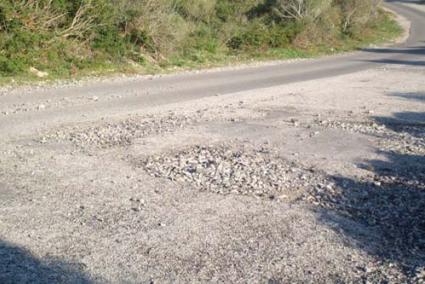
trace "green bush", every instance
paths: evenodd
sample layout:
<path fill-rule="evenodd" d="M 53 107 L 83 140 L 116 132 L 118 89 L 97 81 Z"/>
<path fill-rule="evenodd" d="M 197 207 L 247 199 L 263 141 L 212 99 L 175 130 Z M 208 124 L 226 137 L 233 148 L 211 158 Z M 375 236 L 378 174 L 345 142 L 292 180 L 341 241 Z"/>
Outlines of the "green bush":
<path fill-rule="evenodd" d="M 177 9 L 182 15 L 186 18 L 192 19 L 196 21 L 203 21 L 207 22 L 215 16 L 215 12 L 216 2 L 215 0 L 181 0 L 176 3 Z"/>
<path fill-rule="evenodd" d="M 69 75 L 81 71 L 127 64 L 131 61 L 143 64 L 147 63 L 160 66 L 171 64 L 184 65 L 185 62 L 205 62 L 230 55 L 262 53 L 271 48 L 294 50 L 294 47 L 304 49 L 325 45 L 335 45 L 345 40 L 360 41 L 366 31 L 379 28 L 376 23 L 383 20 L 378 11 L 379 0 L 305 0 L 301 2 L 296 0 L 99 0 L 1 0 L 0 4 L 0 76 L 10 76 L 27 72 L 32 67 L 43 69 L 54 75 Z"/>

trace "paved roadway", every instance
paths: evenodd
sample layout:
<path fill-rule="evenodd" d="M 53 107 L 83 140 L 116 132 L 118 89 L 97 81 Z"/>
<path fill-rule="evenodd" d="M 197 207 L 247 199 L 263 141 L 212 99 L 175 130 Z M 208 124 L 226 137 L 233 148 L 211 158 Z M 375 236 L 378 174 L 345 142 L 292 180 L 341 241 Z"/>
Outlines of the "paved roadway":
<path fill-rule="evenodd" d="M 237 68 L 230 68 L 219 71 L 191 72 L 152 78 L 125 79 L 108 82 L 93 82 L 82 86 L 45 88 L 32 91 L 24 94 L 17 93 L 0 96 L 0 129 L 2 139 L 29 134 L 33 132 L 59 125 L 95 120 L 108 116 L 139 112 L 146 108 L 154 106 L 182 102 L 201 98 L 282 85 L 290 83 L 330 77 L 359 71 L 385 64 L 408 64 L 425 67 L 425 18 L 424 5 L 416 3 L 421 1 L 387 1 L 386 5 L 411 22 L 411 28 L 410 35 L 407 41 L 390 48 L 373 48 L 347 54 L 312 60 L 304 60 L 263 65 L 255 67 Z M 28 107 L 23 112 L 18 106 Z M 1 111 L 9 113 L 1 116 Z"/>

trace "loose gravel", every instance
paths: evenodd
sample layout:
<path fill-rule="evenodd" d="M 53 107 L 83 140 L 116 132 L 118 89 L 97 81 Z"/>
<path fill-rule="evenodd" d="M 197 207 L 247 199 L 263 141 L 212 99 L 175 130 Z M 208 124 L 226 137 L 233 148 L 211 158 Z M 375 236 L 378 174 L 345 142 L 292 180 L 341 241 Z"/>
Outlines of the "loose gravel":
<path fill-rule="evenodd" d="M 38 142 L 43 143 L 54 141 L 68 141 L 78 148 L 101 148 L 105 149 L 117 146 L 126 146 L 131 145 L 134 140 L 140 138 L 148 136 L 169 133 L 181 128 L 198 123 L 202 121 L 202 113 L 198 113 L 191 115 L 176 115 L 170 112 L 168 115 L 160 117 L 148 116 L 150 117 L 134 117 L 118 122 L 109 122 L 99 125 L 84 128 L 80 126 L 69 129 L 64 129 L 45 135 L 38 139 Z"/>
<path fill-rule="evenodd" d="M 268 145 L 258 146 L 243 144 L 238 146 L 236 141 L 235 143 L 225 143 L 209 146 L 194 146 L 172 153 L 166 153 L 150 156 L 141 161 L 137 164 L 154 177 L 164 178 L 181 183 L 188 183 L 202 191 L 208 191 L 221 194 L 236 194 L 283 199 L 289 198 L 289 195 L 299 192 L 308 187 L 317 186 L 323 187 L 328 186 L 322 176 L 311 170 L 307 170 L 281 158 Z"/>
<path fill-rule="evenodd" d="M 367 135 L 371 135 L 379 138 L 379 148 L 384 151 L 391 151 L 403 154 L 408 154 L 425 155 L 425 124 L 416 124 L 400 123 L 396 124 L 392 123 L 384 124 L 386 123 L 377 123 L 373 118 L 360 121 L 326 120 L 315 120 L 314 124 L 324 128 L 341 129 L 353 133 L 359 133 Z"/>

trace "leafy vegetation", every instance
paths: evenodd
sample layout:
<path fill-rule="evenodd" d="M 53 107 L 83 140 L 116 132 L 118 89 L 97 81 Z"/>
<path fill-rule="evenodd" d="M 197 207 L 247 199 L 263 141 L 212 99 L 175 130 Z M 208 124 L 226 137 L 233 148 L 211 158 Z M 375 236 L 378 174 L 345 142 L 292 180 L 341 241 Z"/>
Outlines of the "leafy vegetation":
<path fill-rule="evenodd" d="M 1 0 L 0 5 L 0 76 L 5 77 L 29 75 L 31 69 L 47 71 L 50 77 L 68 77 L 94 72 L 150 70 L 175 66 L 184 67 L 200 66 L 253 58 L 276 58 L 301 57 L 355 48 L 363 44 L 385 39 L 399 33 L 398 25 L 379 8 L 380 0 L 141 0 L 137 1 L 127 0 Z"/>

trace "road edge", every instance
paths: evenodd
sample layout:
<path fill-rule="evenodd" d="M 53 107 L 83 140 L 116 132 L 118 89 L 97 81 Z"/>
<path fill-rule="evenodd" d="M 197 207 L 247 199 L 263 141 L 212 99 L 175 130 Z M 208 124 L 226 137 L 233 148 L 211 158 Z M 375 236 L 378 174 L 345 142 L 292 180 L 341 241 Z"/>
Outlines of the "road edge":
<path fill-rule="evenodd" d="M 149 80 L 182 75 L 209 74 L 226 71 L 234 71 L 246 69 L 252 69 L 260 67 L 266 67 L 299 62 L 324 60 L 331 57 L 335 58 L 349 56 L 361 51 L 359 50 L 355 50 L 333 54 L 323 55 L 311 58 L 301 58 L 259 61 L 255 60 L 235 65 L 230 64 L 216 67 L 185 70 L 179 70 L 155 74 L 125 74 L 119 73 L 111 75 L 99 76 L 88 76 L 84 78 L 74 79 L 62 79 L 50 81 L 44 81 L 30 82 L 27 84 L 13 84 L 0 85 L 0 96 L 4 93 L 13 90 L 24 90 L 36 88 L 43 88 L 51 89 L 60 88 L 62 89 L 80 87 L 91 86 L 104 83 L 122 83 L 140 80 Z M 382 9 L 394 16 L 395 21 L 401 26 L 403 30 L 402 35 L 388 42 L 377 45 L 373 45 L 374 48 L 384 48 L 402 44 L 406 42 L 410 36 L 411 22 L 406 18 L 390 8 L 384 3 Z"/>
<path fill-rule="evenodd" d="M 403 31 L 401 35 L 397 38 L 392 41 L 392 42 L 384 44 L 381 46 L 387 47 L 396 44 L 401 44 L 405 43 L 409 39 L 411 30 L 411 21 L 409 20 L 405 17 L 393 10 L 391 8 L 384 5 L 382 8 L 383 8 L 383 10 L 393 15 L 396 22 L 402 27 Z"/>

